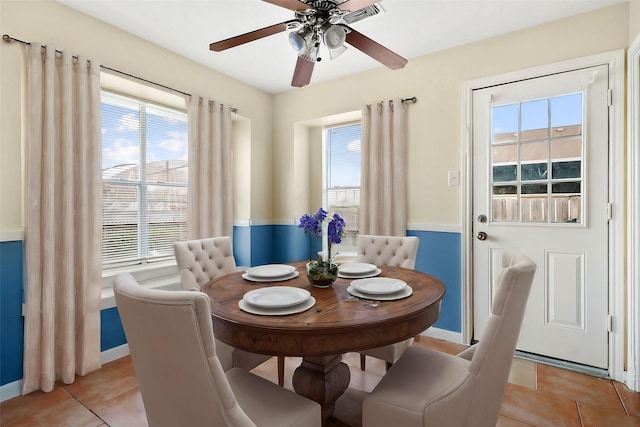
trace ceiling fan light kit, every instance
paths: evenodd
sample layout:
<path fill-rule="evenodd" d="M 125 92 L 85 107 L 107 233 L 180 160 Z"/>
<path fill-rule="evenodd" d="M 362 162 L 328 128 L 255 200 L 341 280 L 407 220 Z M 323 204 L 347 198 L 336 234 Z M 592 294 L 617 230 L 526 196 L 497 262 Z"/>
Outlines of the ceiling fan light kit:
<path fill-rule="evenodd" d="M 237 46 L 278 33 L 289 30 L 289 42 L 292 48 L 298 52 L 298 58 L 292 80 L 292 86 L 299 87 L 309 84 L 315 63 L 320 61 L 319 50 L 322 41 L 329 52 L 330 59 L 335 59 L 347 50 L 347 43 L 391 69 L 403 68 L 408 61 L 404 58 L 353 29 L 347 25 L 381 12 L 381 8 L 375 4 L 381 0 L 262 0 L 291 10 L 296 14 L 294 19 L 243 34 L 210 44 L 210 50 L 220 51 Z"/>

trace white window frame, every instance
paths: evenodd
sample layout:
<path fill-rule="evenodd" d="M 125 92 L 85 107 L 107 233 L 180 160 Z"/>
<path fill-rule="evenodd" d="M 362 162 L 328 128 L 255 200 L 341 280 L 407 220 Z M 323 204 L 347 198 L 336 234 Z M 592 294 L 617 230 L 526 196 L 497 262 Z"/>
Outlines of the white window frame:
<path fill-rule="evenodd" d="M 114 277 L 120 273 L 130 273 L 138 282 L 147 287 L 168 290 L 177 290 L 182 289 L 175 258 L 144 265 L 139 264 L 112 268 L 102 271 L 101 310 L 116 307 L 112 286 Z M 158 104 L 183 111 L 187 111 L 187 103 L 185 97 L 174 92 L 141 83 L 136 78 L 126 78 L 118 74 L 102 71 L 100 76 L 101 82 L 101 89 Z"/>
<path fill-rule="evenodd" d="M 138 143 L 140 150 L 139 175 L 138 179 L 123 181 L 119 179 L 103 178 L 101 183 L 115 186 L 133 188 L 137 189 L 138 208 L 137 213 L 139 222 L 138 226 L 137 257 L 129 260 L 112 260 L 106 264 L 103 254 L 103 266 L 104 270 L 130 265 L 143 265 L 175 259 L 173 253 L 154 257 L 146 256 L 141 256 L 148 246 L 150 232 L 147 221 L 148 217 L 148 203 L 149 187 L 184 188 L 186 193 L 187 183 L 178 183 L 174 182 L 168 183 L 147 181 L 148 164 L 146 154 L 148 141 L 146 127 L 147 116 L 154 113 L 155 107 L 160 107 L 170 114 L 178 113 L 186 117 L 186 111 L 165 106 L 155 102 L 138 98 L 107 90 L 102 90 L 101 95 L 101 102 L 120 104 L 124 106 L 134 108 L 140 119 L 139 139 Z"/>
<path fill-rule="evenodd" d="M 361 120 L 356 120 L 342 123 L 338 123 L 326 126 L 323 127 L 322 138 L 322 204 L 324 209 L 328 211 L 329 209 L 328 197 L 329 189 L 327 185 L 328 175 L 328 161 L 327 154 L 328 147 L 327 132 L 332 129 L 345 127 L 362 124 Z M 354 242 L 354 244 L 350 245 L 343 243 L 335 245 L 335 249 L 331 249 L 334 255 L 338 253 L 349 256 L 357 254 L 357 242 Z M 326 225 L 323 229 L 323 247 L 322 249 L 325 253 L 327 250 Z"/>

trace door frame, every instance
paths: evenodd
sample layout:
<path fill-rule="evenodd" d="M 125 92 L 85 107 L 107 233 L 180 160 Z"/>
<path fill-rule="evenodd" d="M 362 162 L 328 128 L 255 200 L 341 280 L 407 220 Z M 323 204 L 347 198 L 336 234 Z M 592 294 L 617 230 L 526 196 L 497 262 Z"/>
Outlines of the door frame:
<path fill-rule="evenodd" d="M 462 183 L 462 235 L 461 244 L 463 289 L 462 290 L 462 337 L 464 343 L 469 344 L 473 334 L 473 236 L 472 232 L 473 218 L 472 192 L 473 160 L 472 144 L 473 126 L 472 115 L 474 90 L 592 66 L 609 65 L 609 87 L 611 91 L 611 104 L 609 110 L 609 201 L 613 206 L 609 230 L 609 314 L 613 317 L 612 330 L 609 336 L 609 376 L 616 381 L 625 382 L 625 262 L 625 207 L 624 98 L 625 50 L 617 50 L 604 53 L 516 71 L 465 82 L 463 86 L 462 161 L 463 178 Z"/>
<path fill-rule="evenodd" d="M 640 141 L 640 124 L 638 120 L 640 113 L 640 33 L 630 46 L 628 52 L 628 134 L 627 145 L 628 149 L 627 166 L 629 177 L 627 186 L 628 190 L 628 218 L 629 224 L 627 294 L 628 331 L 627 338 L 627 377 L 626 384 L 631 390 L 640 391 L 640 291 L 638 287 L 640 283 L 640 199 L 638 195 L 640 191 Z"/>

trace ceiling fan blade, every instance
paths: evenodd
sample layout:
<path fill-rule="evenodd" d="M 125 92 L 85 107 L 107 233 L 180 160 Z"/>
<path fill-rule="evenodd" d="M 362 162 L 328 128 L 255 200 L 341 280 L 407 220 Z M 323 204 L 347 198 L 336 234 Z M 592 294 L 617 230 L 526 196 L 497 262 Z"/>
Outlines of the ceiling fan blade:
<path fill-rule="evenodd" d="M 292 80 L 291 85 L 295 87 L 301 87 L 309 84 L 312 74 L 315 62 L 304 58 L 299 55 L 297 61 Z"/>
<path fill-rule="evenodd" d="M 293 11 L 303 11 L 309 8 L 306 4 L 298 0 L 262 0 L 265 2 L 273 4 Z"/>
<path fill-rule="evenodd" d="M 362 34 L 350 28 L 350 32 L 347 33 L 346 38 L 346 42 L 384 65 L 391 69 L 399 69 L 404 67 L 408 61 L 404 58 Z"/>
<path fill-rule="evenodd" d="M 253 31 L 240 35 L 216 42 L 210 44 L 210 50 L 218 52 L 250 42 L 265 37 L 285 31 L 287 28 L 287 24 L 294 22 L 299 22 L 296 20 L 290 20 Z"/>
<path fill-rule="evenodd" d="M 378 3 L 382 0 L 346 0 L 345 2 L 337 6 L 341 11 L 346 11 L 351 12 L 356 11 L 376 3 Z"/>

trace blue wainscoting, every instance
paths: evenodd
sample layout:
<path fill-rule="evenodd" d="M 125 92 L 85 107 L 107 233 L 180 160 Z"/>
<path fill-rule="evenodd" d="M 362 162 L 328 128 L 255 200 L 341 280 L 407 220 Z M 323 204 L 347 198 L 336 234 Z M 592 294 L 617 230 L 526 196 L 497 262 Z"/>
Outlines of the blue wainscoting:
<path fill-rule="evenodd" d="M 0 331 L 0 386 L 22 379 L 23 340 L 24 334 L 21 307 L 23 299 L 22 287 L 23 279 L 23 242 L 0 242 L 0 312 L 1 316 Z M 441 316 L 434 326 L 440 329 L 461 333 L 461 287 L 461 233 L 414 230 L 408 230 L 407 235 L 419 236 L 420 240 L 416 269 L 435 276 L 445 284 L 447 292 L 443 302 Z M 321 249 L 320 239 L 312 239 L 295 225 L 259 225 L 255 226 L 234 226 L 234 253 L 238 265 L 252 266 L 271 263 L 282 263 L 305 260 Z M 126 344 L 126 339 L 116 307 L 101 310 L 101 352 Z"/>
<path fill-rule="evenodd" d="M 462 314 L 461 241 L 461 234 L 453 232 L 420 231 L 408 230 L 407 235 L 419 237 L 420 241 L 416 264 L 416 270 L 427 273 L 439 279 L 446 286 L 446 293 L 442 304 L 440 317 L 433 327 L 459 333 L 462 333 Z"/>
<path fill-rule="evenodd" d="M 116 306 L 111 308 L 101 310 L 100 314 L 101 326 L 101 335 L 100 339 L 101 347 L 101 351 L 105 351 L 127 343 L 122 323 Z"/>
<path fill-rule="evenodd" d="M 24 327 L 22 313 L 23 291 L 23 241 L 6 241 L 0 243 L 0 379 L 0 386 L 22 379 L 23 375 L 23 361 Z"/>

